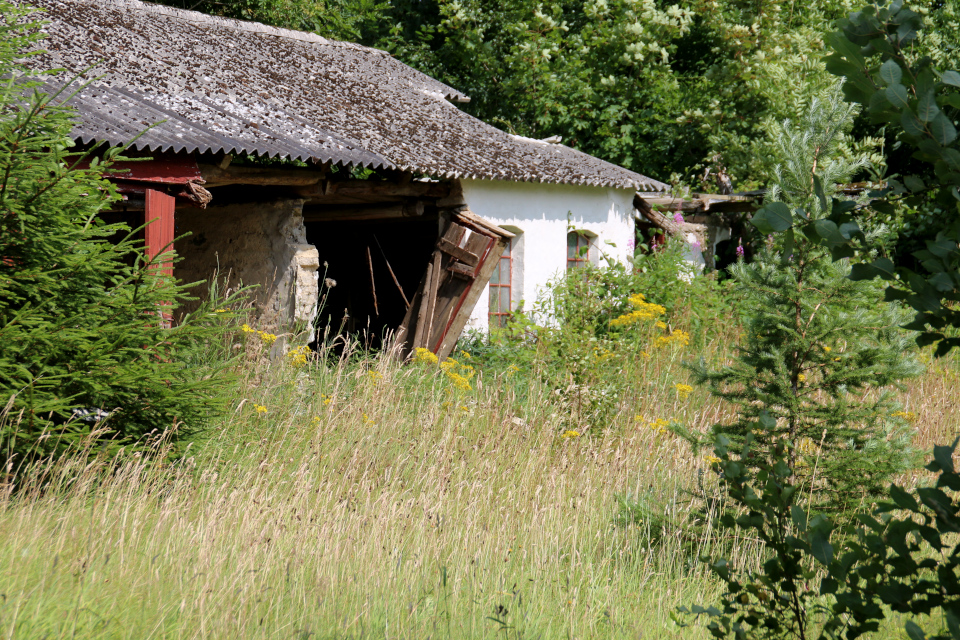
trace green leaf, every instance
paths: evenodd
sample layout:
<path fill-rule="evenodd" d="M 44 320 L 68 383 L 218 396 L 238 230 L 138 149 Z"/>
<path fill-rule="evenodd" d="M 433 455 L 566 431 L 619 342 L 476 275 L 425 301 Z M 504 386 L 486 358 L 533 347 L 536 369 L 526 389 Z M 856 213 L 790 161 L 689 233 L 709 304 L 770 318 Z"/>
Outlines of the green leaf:
<path fill-rule="evenodd" d="M 960 640 L 960 616 L 956 610 L 948 609 L 946 613 L 947 625 L 953 640 Z"/>
<path fill-rule="evenodd" d="M 838 31 L 827 34 L 826 39 L 828 44 L 836 51 L 844 57 L 853 62 L 863 65 L 865 60 L 859 46 L 849 40 L 843 32 Z"/>
<path fill-rule="evenodd" d="M 763 234 L 768 234 L 785 230 L 791 227 L 793 223 L 791 211 L 787 205 L 782 202 L 774 202 L 761 208 L 753 217 L 750 222 Z"/>
<path fill-rule="evenodd" d="M 944 84 L 960 88 L 960 74 L 956 71 L 950 70 L 943 73 L 941 77 L 941 80 Z"/>
<path fill-rule="evenodd" d="M 893 484 L 890 488 L 890 497 L 900 508 L 915 512 L 918 510 L 918 505 L 915 499 L 906 491 L 898 485 Z"/>
<path fill-rule="evenodd" d="M 899 109 L 904 109 L 908 107 L 909 103 L 909 96 L 905 87 L 901 84 L 894 84 L 889 86 L 884 90 L 887 100 L 895 107 Z"/>
<path fill-rule="evenodd" d="M 910 175 L 905 177 L 903 181 L 905 186 L 911 191 L 917 192 L 918 191 L 922 191 L 926 188 L 923 180 L 919 177 L 914 175 Z"/>
<path fill-rule="evenodd" d="M 886 258 L 880 258 L 869 264 L 862 263 L 853 265 L 850 276 L 851 280 L 867 280 L 879 277 L 887 280 L 891 280 L 895 279 L 895 268 L 892 262 Z"/>
<path fill-rule="evenodd" d="M 814 174 L 814 189 L 821 206 L 821 211 L 825 214 L 829 212 L 830 210 L 827 203 L 827 199 L 823 187 L 822 180 L 818 175 Z"/>
<path fill-rule="evenodd" d="M 790 508 L 791 517 L 796 527 L 800 531 L 804 531 L 807 527 L 807 516 L 805 512 L 801 507 L 795 505 Z"/>
<path fill-rule="evenodd" d="M 888 85 L 899 85 L 902 78 L 902 71 L 898 63 L 891 58 L 882 64 L 879 71 L 880 78 Z"/>
<path fill-rule="evenodd" d="M 905 132 L 909 135 L 915 137 L 922 137 L 925 133 L 925 128 L 911 109 L 907 108 L 902 111 L 901 118 L 901 124 Z"/>
<path fill-rule="evenodd" d="M 810 543 L 811 553 L 822 565 L 829 565 L 833 558 L 833 548 L 828 539 L 829 533 L 822 530 L 817 530 L 812 533 L 810 537 Z"/>
<path fill-rule="evenodd" d="M 952 456 L 953 454 L 953 447 L 947 446 L 934 446 L 934 459 L 939 465 L 942 471 L 949 473 L 955 473 Z"/>
<path fill-rule="evenodd" d="M 905 624 L 905 630 L 907 634 L 911 640 L 926 640 L 926 637 L 924 633 L 921 628 L 912 621 L 907 621 Z"/>
<path fill-rule="evenodd" d="M 917 108 L 917 115 L 922 122 L 931 122 L 940 112 L 933 90 L 923 93 L 920 97 Z"/>
<path fill-rule="evenodd" d="M 814 227 L 819 237 L 829 245 L 837 245 L 845 243 L 848 240 L 842 236 L 840 232 L 837 224 L 830 220 L 826 219 L 822 219 L 814 221 Z"/>
<path fill-rule="evenodd" d="M 941 112 L 930 122 L 930 129 L 935 141 L 944 146 L 953 142 L 957 137 L 957 132 L 955 126 L 946 115 Z"/>

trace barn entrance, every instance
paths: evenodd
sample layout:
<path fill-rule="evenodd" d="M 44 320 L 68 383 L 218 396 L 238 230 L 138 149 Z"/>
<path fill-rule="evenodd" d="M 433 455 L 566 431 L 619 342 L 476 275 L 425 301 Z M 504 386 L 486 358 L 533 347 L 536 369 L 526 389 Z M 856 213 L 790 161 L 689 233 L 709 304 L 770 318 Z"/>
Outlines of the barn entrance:
<path fill-rule="evenodd" d="M 466 211 L 415 218 L 332 220 L 321 211 L 312 212 L 305 208 L 304 215 L 307 242 L 316 247 L 319 258 L 321 282 L 317 326 L 319 339 L 350 333 L 369 348 L 379 348 L 391 331 L 404 343 L 404 355 L 421 346 L 444 358 L 451 351 L 512 234 Z"/>
<path fill-rule="evenodd" d="M 317 248 L 319 259 L 320 290 L 317 323 L 318 335 L 332 337 L 342 333 L 348 333 L 358 337 L 368 347 L 378 348 L 386 333 L 399 329 L 436 244 L 438 227 L 438 219 L 354 220 L 324 220 L 322 216 L 304 211 L 307 242 Z"/>

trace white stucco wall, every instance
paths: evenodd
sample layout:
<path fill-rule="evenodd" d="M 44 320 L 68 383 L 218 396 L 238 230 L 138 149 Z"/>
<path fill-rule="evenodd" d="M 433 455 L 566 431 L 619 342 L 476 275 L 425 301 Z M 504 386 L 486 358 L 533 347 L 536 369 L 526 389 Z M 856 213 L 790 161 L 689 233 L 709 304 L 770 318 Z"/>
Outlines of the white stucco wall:
<path fill-rule="evenodd" d="M 514 301 L 522 299 L 527 309 L 531 308 L 543 286 L 566 269 L 568 225 L 575 229 L 596 235 L 595 242 L 597 252 L 621 263 L 632 254 L 635 231 L 633 200 L 635 191 L 629 189 L 481 180 L 462 180 L 464 199 L 472 212 L 500 226 L 522 230 L 522 274 L 520 291 L 519 298 L 515 293 Z M 489 294 L 485 289 L 470 317 L 467 328 L 487 329 Z"/>

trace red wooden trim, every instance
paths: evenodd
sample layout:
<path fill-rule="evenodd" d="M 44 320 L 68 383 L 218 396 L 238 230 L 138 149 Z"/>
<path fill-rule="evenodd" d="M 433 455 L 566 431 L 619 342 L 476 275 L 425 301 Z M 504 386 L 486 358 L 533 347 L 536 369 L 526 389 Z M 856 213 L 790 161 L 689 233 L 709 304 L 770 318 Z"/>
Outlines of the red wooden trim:
<path fill-rule="evenodd" d="M 194 157 L 174 154 L 154 154 L 152 158 L 139 161 L 113 162 L 104 176 L 113 181 L 130 181 L 169 184 L 184 184 L 190 182 L 204 183 L 197 163 Z M 77 169 L 85 169 L 89 167 L 89 161 L 82 161 L 77 164 Z"/>
<path fill-rule="evenodd" d="M 438 351 L 463 305 L 466 298 L 472 287 L 477 283 L 474 278 L 468 285 L 460 297 L 443 331 L 442 331 L 439 339 L 431 351 L 435 353 Z M 487 245 L 473 274 L 475 278 L 484 264 L 491 250 L 497 241 L 497 238 L 489 236 Z"/>
<path fill-rule="evenodd" d="M 507 247 L 509 253 L 500 257 L 498 266 L 499 274 L 499 283 L 495 284 L 489 282 L 488 307 L 488 326 L 492 317 L 500 328 L 500 317 L 508 317 L 512 315 L 512 296 L 513 280 L 512 276 L 513 268 L 513 238 L 507 239 Z M 497 308 L 495 311 L 490 309 L 490 299 L 493 295 L 494 289 L 498 289 L 497 302 Z M 508 311 L 504 312 L 500 311 L 501 301 L 501 297 L 505 291 L 508 299 Z M 504 260 L 506 263 L 506 283 L 504 283 Z"/>
<path fill-rule="evenodd" d="M 172 251 L 172 245 L 174 237 L 174 222 L 175 198 L 160 191 L 147 189 L 145 193 L 145 237 L 146 255 L 151 260 L 155 258 L 162 252 Z M 172 260 L 160 261 L 160 270 L 163 275 L 172 276 L 173 272 Z"/>

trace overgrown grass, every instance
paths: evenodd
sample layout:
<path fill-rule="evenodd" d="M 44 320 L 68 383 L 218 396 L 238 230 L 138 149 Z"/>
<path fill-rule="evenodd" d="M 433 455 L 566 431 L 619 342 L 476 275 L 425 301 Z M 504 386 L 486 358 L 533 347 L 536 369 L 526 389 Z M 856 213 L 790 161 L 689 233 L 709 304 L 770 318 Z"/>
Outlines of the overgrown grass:
<path fill-rule="evenodd" d="M 464 369 L 477 358 L 456 357 L 469 390 L 431 362 L 402 366 L 388 354 L 319 354 L 300 367 L 289 357 L 271 361 L 258 334 L 240 334 L 250 353 L 237 386 L 227 389 L 233 413 L 175 464 L 156 464 L 134 454 L 93 462 L 78 456 L 43 462 L 4 485 L 0 514 L 0 636 L 11 638 L 484 638 L 699 638 L 702 631 L 676 626 L 669 614 L 680 604 L 713 602 L 718 588 L 696 557 L 720 543 L 743 559 L 757 556 L 750 540 L 718 540 L 709 527 L 667 526 L 621 507 L 618 495 L 681 524 L 697 515 L 687 492 L 716 485 L 707 464 L 657 421 L 678 421 L 699 430 L 727 417 L 728 409 L 698 388 L 685 397 L 674 385 L 689 382 L 681 360 L 692 357 L 723 360 L 736 340 L 736 327 L 722 324 L 695 349 L 671 344 L 642 357 L 622 353 L 612 374 L 627 382 L 609 419 L 573 437 L 571 427 L 588 420 L 557 387 L 548 359 L 532 358 L 523 372 L 506 367 Z M 918 414 L 918 445 L 924 449 L 956 432 L 960 414 L 953 397 L 957 369 L 953 361 L 935 362 L 905 395 L 905 408 Z"/>

